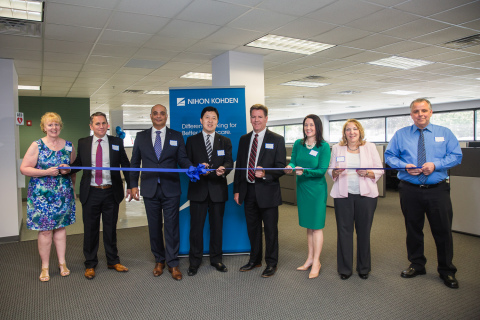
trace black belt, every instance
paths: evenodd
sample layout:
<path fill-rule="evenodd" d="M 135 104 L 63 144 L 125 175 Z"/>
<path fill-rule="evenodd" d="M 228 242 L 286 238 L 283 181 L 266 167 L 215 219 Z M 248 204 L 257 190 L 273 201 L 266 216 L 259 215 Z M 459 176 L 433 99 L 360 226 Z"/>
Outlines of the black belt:
<path fill-rule="evenodd" d="M 412 186 L 423 189 L 428 189 L 435 188 L 446 183 L 446 180 L 444 180 L 436 184 L 432 184 L 422 185 L 415 184 L 405 181 L 401 180 L 401 182 L 406 184 Z"/>

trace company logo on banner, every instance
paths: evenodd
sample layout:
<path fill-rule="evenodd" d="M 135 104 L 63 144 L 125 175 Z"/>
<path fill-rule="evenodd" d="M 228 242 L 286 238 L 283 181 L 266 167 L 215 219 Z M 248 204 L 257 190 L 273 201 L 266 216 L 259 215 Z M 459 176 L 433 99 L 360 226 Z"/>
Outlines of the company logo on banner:
<path fill-rule="evenodd" d="M 201 132 L 202 128 L 200 121 L 201 112 L 206 106 L 213 106 L 219 110 L 219 120 L 216 132 L 231 139 L 232 145 L 232 156 L 234 161 L 236 160 L 239 140 L 242 135 L 246 133 L 245 92 L 245 87 L 236 87 L 218 88 L 206 87 L 204 88 L 170 88 L 170 125 L 172 129 L 182 132 L 185 141 L 191 136 Z M 225 209 L 223 228 L 223 252 L 227 253 L 238 252 L 249 252 L 250 249 L 243 206 L 238 206 L 233 199 L 233 179 L 234 171 L 227 176 L 229 196 Z M 180 254 L 188 254 L 189 250 L 190 212 L 187 198 L 188 184 L 188 179 L 185 175 L 181 175 L 182 193 L 180 207 Z M 204 252 L 208 252 L 210 230 L 207 217 L 205 224 L 204 235 Z"/>

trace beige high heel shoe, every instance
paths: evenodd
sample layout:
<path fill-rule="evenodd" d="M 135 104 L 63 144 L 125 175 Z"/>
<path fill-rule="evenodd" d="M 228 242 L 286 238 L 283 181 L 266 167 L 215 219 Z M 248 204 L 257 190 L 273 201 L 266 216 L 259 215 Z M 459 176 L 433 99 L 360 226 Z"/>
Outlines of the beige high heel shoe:
<path fill-rule="evenodd" d="M 296 270 L 301 271 L 305 271 L 309 270 L 312 265 L 311 264 L 309 265 L 303 265 L 297 268 Z"/>
<path fill-rule="evenodd" d="M 314 272 L 313 268 L 313 266 L 311 271 L 308 278 L 311 279 L 317 278 L 319 275 L 321 267 L 321 265 L 320 263 L 320 267 L 319 267 L 317 272 Z"/>
<path fill-rule="evenodd" d="M 70 275 L 70 271 L 67 267 L 66 262 L 62 264 L 59 263 L 59 265 L 60 273 L 62 277 L 66 277 L 66 276 Z M 62 270 L 63 267 L 63 272 Z"/>
<path fill-rule="evenodd" d="M 48 267 L 46 268 L 42 268 L 41 274 L 39 278 L 41 282 L 46 282 L 50 280 L 49 272 L 49 268 Z"/>

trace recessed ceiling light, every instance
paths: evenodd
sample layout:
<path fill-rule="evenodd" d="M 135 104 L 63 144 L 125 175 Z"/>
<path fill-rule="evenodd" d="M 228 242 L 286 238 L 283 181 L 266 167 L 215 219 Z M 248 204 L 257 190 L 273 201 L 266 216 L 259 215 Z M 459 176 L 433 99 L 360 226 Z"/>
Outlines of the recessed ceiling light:
<path fill-rule="evenodd" d="M 11 0 L 13 1 L 1 0 L 0 3 L 0 17 L 6 17 L 4 18 L 14 19 L 34 21 L 43 21 L 43 2 L 39 1 Z"/>
<path fill-rule="evenodd" d="M 212 80 L 212 74 L 208 73 L 201 73 L 189 72 L 189 73 L 182 75 L 181 78 L 199 79 L 202 80 Z"/>
<path fill-rule="evenodd" d="M 338 94 L 346 95 L 350 95 L 359 93 L 362 91 L 347 90 L 345 91 L 338 92 Z"/>
<path fill-rule="evenodd" d="M 298 53 L 308 55 L 310 55 L 336 46 L 334 45 L 326 44 L 318 42 L 311 41 L 292 38 L 274 35 L 267 35 L 263 37 L 251 42 L 246 44 L 245 46 L 257 47 L 258 48 L 268 49 L 287 52 Z"/>
<path fill-rule="evenodd" d="M 152 107 L 152 105 L 150 104 L 146 105 L 134 104 L 122 104 L 122 107 Z"/>
<path fill-rule="evenodd" d="M 279 84 L 282 85 L 289 86 L 308 87 L 315 88 L 329 85 L 329 83 L 310 82 L 302 81 L 290 81 L 285 83 Z"/>
<path fill-rule="evenodd" d="M 169 93 L 169 91 L 146 91 L 145 94 L 161 95 L 168 95 Z"/>
<path fill-rule="evenodd" d="M 334 103 L 338 104 L 349 103 L 352 101 L 348 101 L 334 100 L 329 100 L 327 101 L 323 101 L 326 103 Z"/>
<path fill-rule="evenodd" d="M 42 88 L 39 86 L 30 86 L 22 85 L 18 85 L 18 89 L 21 90 L 34 90 L 38 91 Z"/>
<path fill-rule="evenodd" d="M 344 107 L 347 108 L 359 108 L 362 106 L 346 106 L 348 107 Z"/>
<path fill-rule="evenodd" d="M 392 57 L 382 59 L 370 62 L 367 63 L 369 64 L 383 66 L 404 69 L 404 70 L 427 65 L 434 63 L 434 62 L 423 60 L 405 58 L 396 56 L 392 56 Z"/>
<path fill-rule="evenodd" d="M 415 91 L 396 90 L 394 91 L 383 92 L 384 94 L 399 95 L 408 95 L 416 93 L 419 93 Z"/>

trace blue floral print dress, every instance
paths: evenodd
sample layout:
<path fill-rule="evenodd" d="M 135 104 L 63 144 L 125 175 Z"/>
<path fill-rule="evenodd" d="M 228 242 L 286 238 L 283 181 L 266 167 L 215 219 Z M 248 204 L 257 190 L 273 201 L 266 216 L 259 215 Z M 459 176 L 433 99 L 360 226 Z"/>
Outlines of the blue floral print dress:
<path fill-rule="evenodd" d="M 31 230 L 47 231 L 65 227 L 74 223 L 76 219 L 75 214 L 75 199 L 71 177 L 59 175 L 56 176 L 32 177 L 29 183 L 27 201 L 27 228 Z M 51 167 L 55 167 L 61 164 L 70 164 L 70 157 L 72 150 L 72 143 L 67 140 L 64 149 L 57 151 L 53 151 L 48 148 L 41 139 L 36 141 L 39 149 L 38 160 L 35 168 L 40 169 L 47 169 Z"/>

